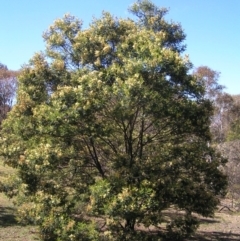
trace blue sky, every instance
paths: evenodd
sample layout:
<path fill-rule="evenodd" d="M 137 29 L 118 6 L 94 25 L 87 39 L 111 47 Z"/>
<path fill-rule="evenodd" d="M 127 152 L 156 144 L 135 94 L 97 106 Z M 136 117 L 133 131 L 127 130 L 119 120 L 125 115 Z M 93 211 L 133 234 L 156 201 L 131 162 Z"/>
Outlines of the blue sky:
<path fill-rule="evenodd" d="M 214 70 L 221 72 L 220 79 L 220 83 L 226 86 L 226 92 L 233 94 L 240 94 L 240 79 L 239 75 L 240 67 L 240 0 L 156 0 L 152 0 L 156 5 L 169 8 L 169 13 L 166 18 L 181 23 L 181 24 L 187 35 L 186 41 L 187 47 L 186 51 L 195 67 L 206 65 Z M 66 13 L 71 13 L 84 21 L 84 27 L 87 27 L 93 16 L 100 17 L 102 10 L 108 11 L 117 16 L 125 18 L 130 16 L 127 9 L 135 0 L 1 0 L 0 15 L 0 62 L 8 66 L 9 69 L 17 70 L 32 57 L 34 53 L 45 49 L 45 45 L 42 38 L 42 34 L 55 19 L 60 18 Z"/>

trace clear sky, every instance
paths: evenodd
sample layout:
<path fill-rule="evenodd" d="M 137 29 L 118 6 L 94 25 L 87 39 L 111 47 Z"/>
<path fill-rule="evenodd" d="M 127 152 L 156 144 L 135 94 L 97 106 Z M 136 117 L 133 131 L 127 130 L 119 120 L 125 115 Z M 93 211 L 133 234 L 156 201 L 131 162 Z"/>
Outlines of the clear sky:
<path fill-rule="evenodd" d="M 186 51 L 195 67 L 206 65 L 212 69 L 221 72 L 220 83 L 226 86 L 226 92 L 233 94 L 240 94 L 240 78 L 239 74 L 240 68 L 240 0 L 152 0 L 156 5 L 169 8 L 169 13 L 166 18 L 181 23 L 181 24 L 187 35 L 186 41 L 187 47 Z M 42 34 L 55 19 L 60 18 L 66 13 L 71 13 L 84 21 L 84 27 L 87 28 L 93 16 L 100 17 L 102 10 L 108 11 L 117 16 L 125 18 L 129 16 L 127 9 L 135 0 L 1 0 L 0 11 L 0 62 L 8 66 L 9 69 L 17 70 L 24 64 L 28 62 L 35 52 L 44 50 L 45 46 L 42 38 Z"/>

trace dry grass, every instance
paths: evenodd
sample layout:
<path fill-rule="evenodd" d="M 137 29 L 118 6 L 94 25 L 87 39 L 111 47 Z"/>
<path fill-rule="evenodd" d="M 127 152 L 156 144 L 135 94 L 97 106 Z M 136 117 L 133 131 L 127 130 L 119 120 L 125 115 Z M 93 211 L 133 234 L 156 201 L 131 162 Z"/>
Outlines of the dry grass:
<path fill-rule="evenodd" d="M 225 199 L 219 209 L 220 211 L 216 212 L 214 218 L 202 218 L 201 220 L 201 224 L 195 237 L 188 240 L 211 241 L 233 241 L 240 240 L 240 212 L 235 209 L 231 207 L 231 200 L 230 200 Z"/>
<path fill-rule="evenodd" d="M 202 221 L 197 233 L 195 234 L 193 238 L 189 239 L 189 241 L 198 241 L 196 240 L 203 241 L 235 241 L 240 240 L 240 214 L 238 213 L 225 213 L 221 212 L 221 213 L 217 212 L 219 213 L 216 213 L 216 217 L 213 219 L 202 219 Z"/>
<path fill-rule="evenodd" d="M 38 237 L 37 232 L 37 228 L 33 226 L 23 226 L 19 224 L 16 220 L 15 215 L 16 210 L 12 202 L 2 193 L 0 193 L 0 241 L 33 241 L 40 240 Z M 0 181 L 3 181 L 9 175 L 15 174 L 14 173 L 14 169 L 8 167 L 3 165 L 2 161 L 0 161 Z"/>

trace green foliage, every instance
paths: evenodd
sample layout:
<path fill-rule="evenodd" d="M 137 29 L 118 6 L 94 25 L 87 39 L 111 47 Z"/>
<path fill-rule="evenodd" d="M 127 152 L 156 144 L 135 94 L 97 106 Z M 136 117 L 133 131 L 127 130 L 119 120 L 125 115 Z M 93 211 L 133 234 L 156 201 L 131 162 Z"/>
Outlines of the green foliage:
<path fill-rule="evenodd" d="M 49 241 L 58 240 L 158 240 L 161 236 L 160 231 L 151 236 L 147 231 L 150 226 L 154 226 L 158 231 L 160 224 L 175 222 L 166 218 L 164 212 L 170 208 L 181 210 L 189 214 L 195 212 L 204 216 L 212 216 L 218 203 L 218 195 L 223 194 L 226 186 L 226 179 L 219 169 L 225 160 L 208 145 L 210 138 L 209 124 L 213 109 L 211 103 L 204 98 L 204 88 L 194 76 L 188 74 L 192 65 L 187 58 L 179 54 L 183 50 L 181 42 L 185 37 L 180 25 L 169 24 L 164 20 L 165 10 L 158 8 L 148 1 L 138 1 L 131 10 L 140 21 L 118 19 L 105 12 L 100 19 L 95 19 L 87 30 L 81 30 L 81 21 L 68 15 L 54 23 L 44 35 L 47 47 L 45 53 L 35 55 L 28 65 L 24 67 L 19 78 L 19 86 L 16 104 L 3 124 L 2 137 L 2 153 L 7 164 L 18 169 L 19 178 L 24 185 L 25 202 L 20 203 L 19 211 L 24 220 L 30 219 L 40 226 L 43 240 Z M 184 236 L 192 230 L 192 221 L 185 222 Z"/>
<path fill-rule="evenodd" d="M 165 238 L 167 240 L 174 240 L 178 241 L 183 240 L 188 237 L 196 231 L 199 225 L 199 224 L 196 218 L 195 218 L 191 216 L 187 215 L 183 218 L 178 218 L 176 219 L 168 225 L 167 226 L 167 231 L 168 231 Z"/>
<path fill-rule="evenodd" d="M 228 134 L 228 141 L 240 140 L 240 119 L 237 120 L 233 123 L 232 123 L 230 131 Z"/>

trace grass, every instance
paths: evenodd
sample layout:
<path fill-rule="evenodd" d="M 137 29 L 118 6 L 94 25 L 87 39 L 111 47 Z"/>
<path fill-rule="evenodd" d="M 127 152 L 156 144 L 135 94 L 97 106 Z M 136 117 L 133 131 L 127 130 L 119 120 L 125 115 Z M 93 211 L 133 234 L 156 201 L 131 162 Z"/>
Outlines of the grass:
<path fill-rule="evenodd" d="M 24 226 L 18 223 L 15 216 L 16 210 L 11 200 L 2 193 L 0 193 L 0 241 L 35 241 L 40 240 L 38 237 L 37 227 L 31 226 Z M 8 175 L 13 175 L 15 170 L 9 167 L 3 165 L 2 161 L 0 161 L 0 181 L 4 181 L 4 179 L 6 179 Z"/>
<path fill-rule="evenodd" d="M 240 220 L 240 215 L 238 214 L 234 215 L 226 213 L 219 213 L 217 212 L 214 219 L 210 218 L 205 218 L 201 220 L 201 223 L 199 228 L 197 232 L 192 238 L 188 239 L 188 241 L 235 241 L 240 240 L 240 228 L 239 224 Z"/>

